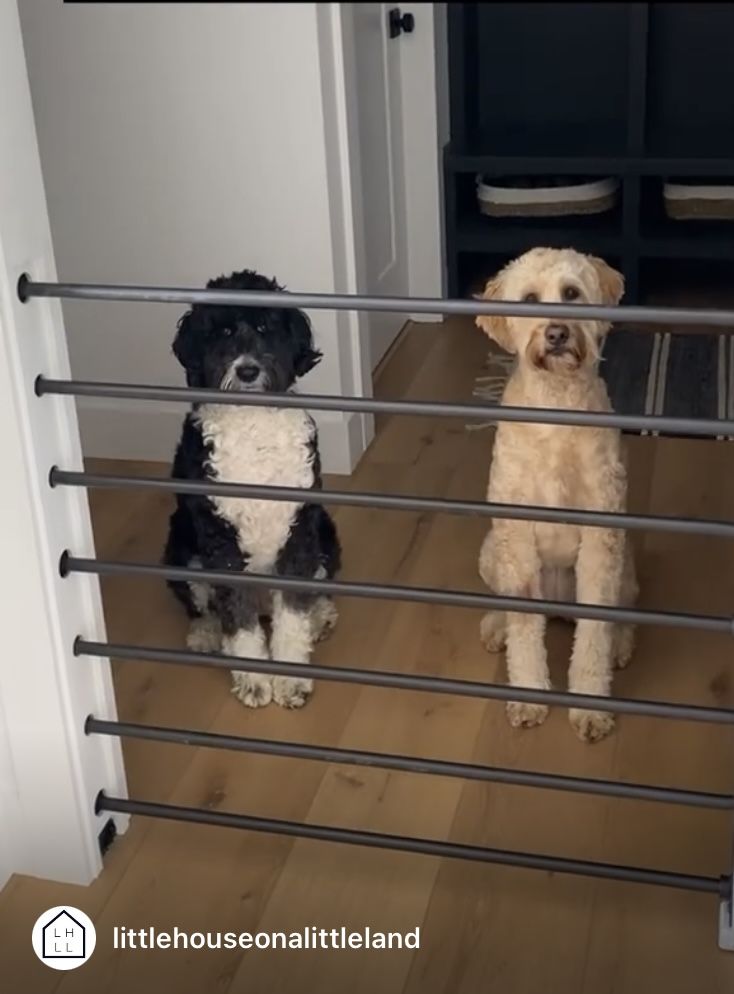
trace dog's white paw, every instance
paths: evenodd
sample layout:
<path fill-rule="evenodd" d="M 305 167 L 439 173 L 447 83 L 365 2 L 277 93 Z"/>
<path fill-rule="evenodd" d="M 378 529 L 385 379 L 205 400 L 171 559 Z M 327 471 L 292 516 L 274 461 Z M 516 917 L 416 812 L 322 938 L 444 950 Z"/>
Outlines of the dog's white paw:
<path fill-rule="evenodd" d="M 515 728 L 529 728 L 542 724 L 548 716 L 549 710 L 547 706 L 537 704 L 518 702 L 508 702 L 506 709 L 508 720 L 511 726 Z"/>
<path fill-rule="evenodd" d="M 627 625 L 621 627 L 615 632 L 614 651 L 614 666 L 618 669 L 622 669 L 626 667 L 631 660 L 634 651 L 635 641 L 635 631 L 633 626 Z"/>
<path fill-rule="evenodd" d="M 257 708 L 267 706 L 273 698 L 273 682 L 271 677 L 264 675 L 233 671 L 232 676 L 233 683 L 232 692 L 246 707 Z"/>
<path fill-rule="evenodd" d="M 308 679 L 277 676 L 273 678 L 272 697 L 276 704 L 289 709 L 297 709 L 304 706 L 313 691 L 313 681 Z"/>
<path fill-rule="evenodd" d="M 593 743 L 600 741 L 606 737 L 613 731 L 615 724 L 614 716 L 610 713 L 597 711 L 578 709 L 571 709 L 569 713 L 569 720 L 578 737 L 583 741 Z"/>
<path fill-rule="evenodd" d="M 189 649 L 194 652 L 209 653 L 218 652 L 221 647 L 222 637 L 221 628 L 217 622 L 209 618 L 203 618 L 192 621 L 186 641 Z"/>
<path fill-rule="evenodd" d="M 482 618 L 480 624 L 480 640 L 489 653 L 496 653 L 500 652 L 504 649 L 506 641 L 506 622 L 503 614 L 499 612 L 488 612 Z"/>
<path fill-rule="evenodd" d="M 336 606 L 330 598 L 320 598 L 316 603 L 312 610 L 311 617 L 311 626 L 313 637 L 315 641 L 322 641 L 329 637 L 336 625 L 338 620 L 338 612 Z"/>

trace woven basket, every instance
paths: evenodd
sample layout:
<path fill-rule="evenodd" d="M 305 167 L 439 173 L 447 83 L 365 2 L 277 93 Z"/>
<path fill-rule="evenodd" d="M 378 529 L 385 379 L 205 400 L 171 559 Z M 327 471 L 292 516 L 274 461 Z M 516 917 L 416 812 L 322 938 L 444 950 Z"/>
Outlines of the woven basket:
<path fill-rule="evenodd" d="M 618 180 L 611 178 L 589 180 L 580 178 L 550 179 L 540 178 L 495 179 L 486 183 L 480 175 L 477 179 L 477 200 L 480 213 L 494 217 L 546 217 L 599 214 L 609 210 L 616 204 L 619 185 Z"/>
<path fill-rule="evenodd" d="M 681 220 L 734 220 L 734 184 L 684 183 L 665 183 L 663 193 L 666 214 L 672 219 Z"/>

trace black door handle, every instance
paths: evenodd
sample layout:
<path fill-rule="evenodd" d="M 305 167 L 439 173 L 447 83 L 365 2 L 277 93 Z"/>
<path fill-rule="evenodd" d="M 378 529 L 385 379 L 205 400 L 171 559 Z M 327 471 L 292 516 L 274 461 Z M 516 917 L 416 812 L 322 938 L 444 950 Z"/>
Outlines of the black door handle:
<path fill-rule="evenodd" d="M 415 25 L 415 19 L 413 13 L 408 13 L 402 14 L 399 8 L 394 8 L 389 11 L 388 17 L 389 21 L 389 34 L 391 39 L 399 37 L 402 32 L 408 34 L 413 32 Z"/>

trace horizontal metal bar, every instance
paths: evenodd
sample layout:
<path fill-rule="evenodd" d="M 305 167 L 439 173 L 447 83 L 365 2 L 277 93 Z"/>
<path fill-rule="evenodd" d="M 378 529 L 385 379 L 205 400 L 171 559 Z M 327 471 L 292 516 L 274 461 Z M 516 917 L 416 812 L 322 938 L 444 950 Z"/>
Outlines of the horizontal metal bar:
<path fill-rule="evenodd" d="M 734 539 L 734 522 L 662 516 L 599 512 L 572 508 L 553 508 L 529 505 L 456 500 L 370 493 L 310 489 L 237 483 L 89 473 L 63 470 L 53 466 L 48 477 L 51 486 L 85 487 L 92 489 L 138 489 L 190 494 L 339 505 L 396 510 L 474 515 L 488 518 L 543 521 L 605 527 L 705 535 Z"/>
<path fill-rule="evenodd" d="M 178 567 L 146 563 L 111 561 L 75 557 L 64 551 L 60 563 L 61 574 L 84 573 L 106 576 L 143 576 L 190 582 L 201 582 L 231 586 L 249 586 L 274 590 L 286 590 L 353 597 L 437 604 L 470 608 L 493 609 L 518 613 L 530 613 L 563 618 L 572 618 L 689 628 L 734 634 L 734 619 L 726 617 L 624 608 L 593 604 L 584 604 L 448 590 L 348 581 L 314 580 L 254 573 Z"/>
<path fill-rule="evenodd" d="M 410 756 L 218 734 L 194 730 L 147 725 L 138 723 L 104 720 L 89 716 L 85 726 L 86 733 L 189 745 L 208 748 L 400 771 L 555 790 L 722 810 L 733 810 L 734 797 L 724 794 L 560 775 L 471 764 Z"/>
<path fill-rule="evenodd" d="M 734 310 L 633 306 L 609 306 L 578 304 L 525 303 L 521 302 L 338 294 L 247 291 L 226 289 L 172 288 L 151 286 L 36 282 L 25 276 L 19 281 L 18 290 L 21 301 L 36 297 L 94 300 L 265 307 L 417 313 L 444 315 L 489 315 L 533 317 L 579 318 L 614 322 L 623 321 L 638 323 L 727 327 L 734 326 Z"/>
<path fill-rule="evenodd" d="M 436 856 L 598 878 L 609 879 L 723 895 L 728 885 L 727 878 L 700 876 L 642 868 L 474 846 L 420 838 L 356 830 L 219 811 L 108 796 L 102 791 L 97 798 L 96 811 L 144 816 L 167 820 L 234 828 L 242 830 Z"/>
<path fill-rule="evenodd" d="M 565 707 L 607 711 L 621 714 L 716 724 L 734 724 L 734 709 L 708 707 L 659 701 L 639 700 L 518 687 L 489 683 L 378 670 L 368 670 L 335 665 L 327 666 L 311 663 L 308 668 L 308 678 L 339 683 L 460 696 L 486 700 L 515 701 Z M 78 637 L 74 644 L 74 655 L 129 661 L 147 660 L 165 665 L 180 665 L 227 670 L 245 670 L 249 672 L 297 677 L 303 677 L 303 665 L 274 660 L 235 657 L 216 653 L 205 653 L 176 649 L 92 641 Z"/>
<path fill-rule="evenodd" d="M 734 419 L 706 419 L 652 415 L 621 415 L 612 413 L 540 408 L 529 408 L 421 401 L 393 401 L 354 397 L 227 391 L 181 387 L 49 379 L 39 375 L 35 387 L 37 395 L 64 395 L 193 404 L 219 404 L 252 407 L 268 407 L 392 414 L 412 416 L 452 417 L 497 421 L 609 428 L 700 436 L 734 435 Z"/>

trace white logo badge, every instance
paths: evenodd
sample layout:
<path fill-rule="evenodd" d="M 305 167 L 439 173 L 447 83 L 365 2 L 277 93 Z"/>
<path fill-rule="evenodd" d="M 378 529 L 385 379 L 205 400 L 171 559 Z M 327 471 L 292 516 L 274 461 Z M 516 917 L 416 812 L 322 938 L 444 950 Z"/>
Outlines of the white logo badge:
<path fill-rule="evenodd" d="M 47 966 L 56 970 L 71 970 L 80 966 L 90 958 L 94 950 L 96 942 L 96 932 L 94 924 L 85 913 L 71 906 L 57 906 L 42 913 L 34 924 L 32 935 L 32 945 L 37 956 Z"/>

